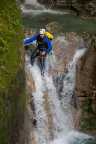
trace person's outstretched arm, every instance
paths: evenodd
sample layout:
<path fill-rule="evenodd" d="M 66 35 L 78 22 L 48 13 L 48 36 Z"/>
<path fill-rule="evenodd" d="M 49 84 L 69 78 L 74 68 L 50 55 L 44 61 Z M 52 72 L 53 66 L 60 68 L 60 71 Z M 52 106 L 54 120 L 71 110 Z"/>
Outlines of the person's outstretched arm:
<path fill-rule="evenodd" d="M 37 36 L 39 35 L 35 35 L 30 38 L 25 38 L 23 42 L 24 46 L 26 46 L 31 45 L 36 39 L 37 41 Z"/>

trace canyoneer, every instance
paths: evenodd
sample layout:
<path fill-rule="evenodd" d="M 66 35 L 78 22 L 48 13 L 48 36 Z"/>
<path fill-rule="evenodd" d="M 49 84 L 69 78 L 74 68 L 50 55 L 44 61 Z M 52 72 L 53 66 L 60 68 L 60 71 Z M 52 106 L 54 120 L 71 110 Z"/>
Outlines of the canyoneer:
<path fill-rule="evenodd" d="M 34 35 L 33 36 L 29 38 L 25 38 L 24 41 L 24 45 L 25 47 L 30 45 L 33 44 L 34 41 L 36 41 L 36 49 L 32 52 L 31 56 L 31 60 L 30 60 L 32 65 L 33 65 L 36 57 L 40 57 L 39 58 L 41 65 L 41 74 L 44 75 L 45 66 L 46 56 L 50 54 L 52 51 L 52 44 L 51 40 L 53 39 L 53 36 L 48 32 L 44 29 L 40 29 L 39 33 Z"/>

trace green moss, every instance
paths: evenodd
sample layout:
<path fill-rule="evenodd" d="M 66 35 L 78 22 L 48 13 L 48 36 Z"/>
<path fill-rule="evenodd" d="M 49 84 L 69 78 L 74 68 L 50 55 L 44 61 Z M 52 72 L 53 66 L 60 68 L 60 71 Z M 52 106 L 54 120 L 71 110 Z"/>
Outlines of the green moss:
<path fill-rule="evenodd" d="M 89 131 L 94 131 L 96 128 L 96 115 L 95 115 L 93 110 L 92 107 L 92 99 L 89 97 L 87 97 L 85 102 L 83 103 L 82 110 L 82 114 L 83 116 L 81 120 L 81 127 L 80 125 L 81 129 L 82 129 L 86 131 L 86 130 Z"/>
<path fill-rule="evenodd" d="M 19 130 L 22 125 L 25 106 L 26 101 L 25 90 L 24 72 L 23 67 L 23 63 L 21 63 L 22 40 L 23 36 L 22 30 L 22 26 L 20 14 L 20 10 L 17 8 L 15 0 L 11 0 L 5 1 L 7 0 L 3 0 L 1 1 L 0 2 L 0 144 L 15 144 L 19 136 Z"/>
<path fill-rule="evenodd" d="M 86 113 L 92 114 L 93 111 L 92 106 L 92 98 L 91 97 L 87 97 L 85 102 L 83 104 L 83 112 L 88 112 Z"/>
<path fill-rule="evenodd" d="M 20 40 L 22 39 L 21 28 L 20 11 L 17 9 L 15 0 L 9 0 L 6 2 L 5 0 L 1 2 L 0 3 L 0 88 L 6 88 L 9 84 L 11 79 L 14 75 L 16 72 L 18 65 L 20 61 L 20 56 L 19 54 L 21 46 L 22 41 Z"/>
<path fill-rule="evenodd" d="M 83 117 L 83 119 L 81 121 L 81 129 L 91 131 L 93 130 L 93 132 L 96 128 L 96 117 L 90 116 L 88 117 Z"/>
<path fill-rule="evenodd" d="M 25 84 L 24 79 L 24 75 L 22 70 L 20 70 L 17 74 L 14 80 L 10 82 L 12 83 L 11 84 L 7 90 L 6 88 L 6 92 L 0 93 L 0 124 L 0 144 L 9 144 L 14 143 L 18 140 L 19 134 L 19 129 L 21 128 L 24 116 L 23 116 L 24 114 L 26 101 L 26 97 L 24 87 Z M 18 137 L 15 136 L 17 135 Z"/>

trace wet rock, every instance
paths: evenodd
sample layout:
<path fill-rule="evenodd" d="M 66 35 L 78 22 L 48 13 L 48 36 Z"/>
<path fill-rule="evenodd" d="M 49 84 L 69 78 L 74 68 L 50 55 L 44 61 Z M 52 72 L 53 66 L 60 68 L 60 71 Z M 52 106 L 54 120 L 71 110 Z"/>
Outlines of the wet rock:
<path fill-rule="evenodd" d="M 72 10 L 78 15 L 94 16 L 96 16 L 96 1 L 92 0 L 91 1 L 89 0 L 83 0 L 85 1 L 79 0 L 73 0 L 69 1 L 65 0 L 59 1 L 61 0 L 55 0 L 57 1 L 51 0 L 46 1 L 44 0 L 37 0 L 41 3 L 44 4 L 48 7 L 52 8 L 67 9 Z"/>
<path fill-rule="evenodd" d="M 37 123 L 37 120 L 35 119 L 34 118 L 32 122 L 34 127 L 36 127 Z"/>
<path fill-rule="evenodd" d="M 60 26 L 58 22 L 53 21 L 53 22 L 47 24 L 46 27 L 47 30 L 54 34 L 55 31 L 55 34 L 59 34 L 57 33 L 60 32 L 62 27 Z"/>
<path fill-rule="evenodd" d="M 91 132 L 94 131 L 96 132 L 96 100 L 96 78 L 95 74 L 96 70 L 96 61 L 95 63 L 96 55 L 96 35 L 89 34 L 89 36 L 87 33 L 85 41 L 87 44 L 87 51 L 86 53 L 80 61 L 79 59 L 77 72 L 76 79 L 76 84 L 75 95 L 77 96 L 78 102 L 78 109 L 81 109 L 80 118 L 79 122 L 80 120 L 79 128 L 83 129 L 83 130 Z M 90 120 L 91 118 L 91 122 Z"/>

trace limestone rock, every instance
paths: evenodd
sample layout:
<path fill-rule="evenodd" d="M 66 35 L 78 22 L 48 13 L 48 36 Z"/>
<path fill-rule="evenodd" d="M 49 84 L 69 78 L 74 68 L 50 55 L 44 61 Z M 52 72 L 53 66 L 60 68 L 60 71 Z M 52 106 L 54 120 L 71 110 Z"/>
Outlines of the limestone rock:
<path fill-rule="evenodd" d="M 79 116 L 81 117 L 79 121 L 80 121 L 79 125 L 81 129 L 85 130 L 86 131 L 92 131 L 96 132 L 96 100 L 96 75 L 95 77 L 96 69 L 96 35 L 89 34 L 89 38 L 86 39 L 86 41 L 88 45 L 87 49 L 88 49 L 86 53 L 81 60 L 79 60 L 77 67 L 76 83 L 76 87 L 75 94 L 78 100 L 78 105 L 77 103 L 78 109 L 78 110 L 81 109 L 81 114 Z"/>

